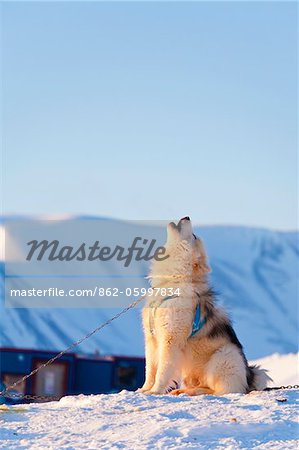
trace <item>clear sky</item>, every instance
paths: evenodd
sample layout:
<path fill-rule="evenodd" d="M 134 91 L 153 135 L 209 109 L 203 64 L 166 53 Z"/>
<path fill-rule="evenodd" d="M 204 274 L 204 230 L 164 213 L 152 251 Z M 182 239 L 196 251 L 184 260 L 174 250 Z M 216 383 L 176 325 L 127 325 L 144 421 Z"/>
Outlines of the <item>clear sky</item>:
<path fill-rule="evenodd" d="M 133 2 L 129 3 L 79 3 L 2 2 L 3 32 L 2 36 L 3 76 L 4 213 L 37 214 L 73 213 L 99 215 L 130 219 L 169 219 L 188 215 L 199 224 L 238 224 L 268 227 L 276 229 L 293 229 L 297 227 L 297 47 L 297 3 L 222 2 L 160 3 Z"/>

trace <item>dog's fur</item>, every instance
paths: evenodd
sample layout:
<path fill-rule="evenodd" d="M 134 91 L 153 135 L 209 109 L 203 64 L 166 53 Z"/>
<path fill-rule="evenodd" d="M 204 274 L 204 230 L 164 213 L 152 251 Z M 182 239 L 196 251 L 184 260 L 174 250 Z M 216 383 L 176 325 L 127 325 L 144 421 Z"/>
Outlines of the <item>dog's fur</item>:
<path fill-rule="evenodd" d="M 146 351 L 146 379 L 144 385 L 137 391 L 152 394 L 164 394 L 168 392 L 175 395 L 183 393 L 191 395 L 208 394 L 221 395 L 231 393 L 247 393 L 253 390 L 263 390 L 270 379 L 264 370 L 254 366 L 249 366 L 240 343 L 225 312 L 216 305 L 213 291 L 208 287 L 207 274 L 210 270 L 202 241 L 193 234 L 189 217 L 180 220 L 178 224 L 170 223 L 167 228 L 166 254 L 170 256 L 163 261 L 154 261 L 150 276 L 152 287 L 180 289 L 179 297 L 164 300 L 165 296 L 148 296 L 146 305 L 143 311 L 143 321 Z M 191 336 L 193 320 L 198 302 L 201 308 L 201 313 L 205 318 L 205 324 L 195 335 Z M 182 389 L 174 389 L 178 384 L 182 384 Z"/>

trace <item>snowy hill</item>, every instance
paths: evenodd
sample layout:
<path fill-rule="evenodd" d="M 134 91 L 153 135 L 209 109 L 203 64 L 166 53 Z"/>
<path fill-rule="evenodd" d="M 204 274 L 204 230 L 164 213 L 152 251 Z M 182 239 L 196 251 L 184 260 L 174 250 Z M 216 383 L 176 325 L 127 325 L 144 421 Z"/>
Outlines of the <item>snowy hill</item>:
<path fill-rule="evenodd" d="M 239 227 L 203 227 L 197 229 L 197 234 L 203 238 L 207 248 L 212 269 L 211 283 L 219 295 L 219 301 L 227 307 L 233 319 L 236 331 L 245 348 L 248 358 L 257 358 L 275 353 L 286 353 L 297 352 L 297 310 L 299 273 L 298 268 L 299 256 L 298 233 L 276 232 L 272 231 Z M 4 309 L 3 292 L 3 264 L 1 270 L 1 346 L 23 347 L 61 350 L 97 326 L 115 313 L 113 309 Z M 100 333 L 78 347 L 77 352 L 93 353 L 97 351 L 107 354 L 143 355 L 143 338 L 140 320 L 140 309 L 131 311 Z M 140 268 L 140 277 L 147 273 L 147 265 Z M 113 284 L 121 283 L 126 286 L 126 281 L 114 279 Z M 145 279 L 142 285 L 147 286 Z"/>

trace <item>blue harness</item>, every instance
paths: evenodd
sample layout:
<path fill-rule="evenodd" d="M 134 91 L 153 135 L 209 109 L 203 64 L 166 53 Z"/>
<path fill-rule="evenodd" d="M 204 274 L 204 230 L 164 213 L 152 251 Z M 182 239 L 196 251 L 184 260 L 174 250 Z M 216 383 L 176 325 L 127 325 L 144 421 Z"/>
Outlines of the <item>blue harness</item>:
<path fill-rule="evenodd" d="M 203 317 L 202 319 L 201 314 L 200 305 L 198 304 L 196 309 L 195 316 L 193 321 L 192 330 L 190 337 L 194 336 L 198 331 L 200 331 L 206 322 L 206 317 Z"/>
<path fill-rule="evenodd" d="M 200 304 L 198 304 L 196 308 L 195 314 L 192 326 L 192 330 L 190 335 L 189 338 L 194 336 L 194 335 L 200 331 L 206 322 L 206 317 L 201 317 L 201 311 Z M 163 301 L 166 301 L 177 297 L 177 295 L 173 295 L 164 298 Z M 153 332 L 151 329 L 151 333 L 153 334 Z"/>

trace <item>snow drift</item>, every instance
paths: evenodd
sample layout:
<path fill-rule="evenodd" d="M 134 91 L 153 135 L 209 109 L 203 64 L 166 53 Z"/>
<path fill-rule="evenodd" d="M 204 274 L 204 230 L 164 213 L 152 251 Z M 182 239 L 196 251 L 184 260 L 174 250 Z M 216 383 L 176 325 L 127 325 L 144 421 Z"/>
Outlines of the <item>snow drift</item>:
<path fill-rule="evenodd" d="M 58 402 L 17 406 L 0 414 L 1 434 L 0 448 L 14 450 L 21 449 L 117 449 L 121 448 L 130 449 L 200 449 L 204 450 L 217 449 L 235 450 L 240 449 L 281 450 L 298 448 L 297 390 L 252 393 L 247 395 L 233 394 L 221 397 L 204 396 L 194 397 L 151 396 L 124 391 L 118 394 L 89 396 L 65 397 Z"/>

